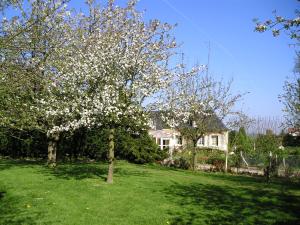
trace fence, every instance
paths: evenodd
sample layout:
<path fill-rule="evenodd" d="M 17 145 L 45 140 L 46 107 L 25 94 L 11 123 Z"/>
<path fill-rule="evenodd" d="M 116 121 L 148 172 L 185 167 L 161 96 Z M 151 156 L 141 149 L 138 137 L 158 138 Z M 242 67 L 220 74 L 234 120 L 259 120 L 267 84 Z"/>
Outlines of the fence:
<path fill-rule="evenodd" d="M 277 155 L 270 157 L 263 155 L 259 154 L 253 155 L 242 154 L 238 162 L 233 163 L 230 156 L 229 157 L 230 171 L 236 173 L 247 173 L 253 175 L 264 175 L 266 167 L 269 166 L 274 169 L 275 175 L 289 177 L 300 177 L 300 155 L 296 155 L 278 156 Z"/>

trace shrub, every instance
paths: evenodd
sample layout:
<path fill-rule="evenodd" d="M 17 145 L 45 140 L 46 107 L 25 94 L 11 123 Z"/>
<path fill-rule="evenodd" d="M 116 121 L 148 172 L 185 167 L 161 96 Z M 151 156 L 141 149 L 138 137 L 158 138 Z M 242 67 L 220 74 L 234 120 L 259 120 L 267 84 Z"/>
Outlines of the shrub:
<path fill-rule="evenodd" d="M 283 138 L 282 142 L 283 146 L 291 146 L 296 147 L 298 146 L 299 148 L 300 144 L 300 136 L 294 136 L 290 134 L 285 134 L 283 137 Z"/>
<path fill-rule="evenodd" d="M 192 167 L 191 166 L 190 159 L 188 159 L 184 157 L 180 156 L 180 157 L 174 159 L 172 166 L 176 168 L 184 169 L 188 169 Z"/>
<path fill-rule="evenodd" d="M 222 171 L 224 170 L 225 162 L 224 153 L 220 154 L 220 153 L 215 152 L 211 155 L 210 155 L 207 161 L 207 163 L 213 165 L 213 166 L 216 171 Z"/>
<path fill-rule="evenodd" d="M 70 160 L 86 158 L 100 160 L 104 160 L 107 158 L 108 142 L 108 129 L 94 129 L 89 130 L 85 129 L 79 129 L 72 133 L 63 133 L 60 138 L 57 154 L 59 160 Z M 162 160 L 167 157 L 167 152 L 159 148 L 146 131 L 138 133 L 129 132 L 124 128 L 120 128 L 116 130 L 115 153 L 115 157 L 137 163 L 144 163 L 158 161 Z M 47 139 L 45 134 L 35 130 L 21 131 L 5 128 L 0 128 L 0 155 L 18 158 L 28 157 L 37 158 L 47 158 Z"/>
<path fill-rule="evenodd" d="M 42 158 L 46 157 L 47 153 L 47 148 L 46 135 L 38 130 L 20 130 L 2 127 L 0 129 L 0 155 L 7 156 L 15 158 L 24 158 L 28 157 L 35 158 Z"/>
<path fill-rule="evenodd" d="M 159 147 L 148 134 L 146 131 L 138 133 L 131 133 L 123 129 L 119 129 L 117 132 L 116 147 L 116 156 L 119 158 L 125 159 L 132 162 L 137 163 L 146 163 L 151 162 L 160 161 L 168 157 L 167 150 L 161 150 Z"/>
<path fill-rule="evenodd" d="M 201 149 L 197 149 L 197 154 L 196 156 L 197 160 L 197 164 L 211 164 L 216 171 L 223 171 L 225 164 L 225 156 L 224 152 L 217 150 L 206 148 L 199 148 Z M 173 166 L 177 168 L 187 169 L 191 168 L 192 164 L 192 154 L 187 147 L 184 151 L 176 153 L 174 156 Z"/>

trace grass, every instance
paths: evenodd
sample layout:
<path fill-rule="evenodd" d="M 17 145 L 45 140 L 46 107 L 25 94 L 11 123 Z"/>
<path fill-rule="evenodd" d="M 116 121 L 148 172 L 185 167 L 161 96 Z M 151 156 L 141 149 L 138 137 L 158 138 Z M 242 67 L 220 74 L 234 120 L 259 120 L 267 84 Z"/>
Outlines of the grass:
<path fill-rule="evenodd" d="M 170 169 L 151 165 L 135 165 L 122 161 L 118 161 L 115 170 L 114 185 L 105 184 L 105 179 L 107 171 L 107 165 L 103 163 L 91 163 L 63 164 L 54 169 L 48 169 L 42 163 L 4 160 L 0 160 L 0 224 L 61 224 L 72 225 L 80 224 L 129 225 L 140 224 L 144 225 L 169 224 L 300 224 L 300 185 L 296 183 L 289 183 L 278 180 L 268 184 L 261 178 L 228 175 L 220 173 L 195 173 L 188 171 Z"/>

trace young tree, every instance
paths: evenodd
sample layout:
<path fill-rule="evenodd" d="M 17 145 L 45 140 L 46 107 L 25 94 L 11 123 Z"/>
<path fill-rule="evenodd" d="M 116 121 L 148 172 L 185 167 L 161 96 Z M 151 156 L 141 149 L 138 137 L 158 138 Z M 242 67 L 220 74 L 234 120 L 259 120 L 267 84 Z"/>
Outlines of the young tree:
<path fill-rule="evenodd" d="M 280 155 L 282 151 L 279 147 L 281 143 L 280 144 L 280 139 L 273 134 L 272 131 L 269 131 L 265 134 L 261 134 L 257 136 L 256 141 L 256 151 L 263 156 L 264 161 L 265 165 L 265 175 L 267 179 L 268 182 L 270 178 L 272 174 L 272 173 L 276 172 L 276 155 Z"/>
<path fill-rule="evenodd" d="M 229 116 L 239 114 L 234 109 L 236 102 L 241 99 L 242 95 L 240 94 L 235 95 L 231 93 L 231 81 L 226 84 L 221 81 L 217 81 L 211 75 L 204 75 L 198 71 L 193 72 L 195 73 L 190 73 L 188 77 L 185 76 L 178 79 L 162 94 L 161 107 L 165 113 L 165 120 L 167 120 L 170 126 L 180 131 L 183 136 L 192 143 L 193 169 L 195 169 L 196 151 L 197 142 L 205 133 L 219 129 L 222 127 L 226 130 L 225 126 L 223 125 L 222 120 Z"/>
<path fill-rule="evenodd" d="M 234 133 L 231 134 L 233 134 L 231 138 L 230 148 L 235 152 L 234 156 L 236 166 L 238 166 L 239 167 L 242 161 L 248 166 L 248 164 L 243 154 L 243 153 L 247 153 L 251 152 L 252 148 L 252 145 L 251 140 L 246 133 L 246 131 L 244 127 L 240 127 L 239 131 Z"/>

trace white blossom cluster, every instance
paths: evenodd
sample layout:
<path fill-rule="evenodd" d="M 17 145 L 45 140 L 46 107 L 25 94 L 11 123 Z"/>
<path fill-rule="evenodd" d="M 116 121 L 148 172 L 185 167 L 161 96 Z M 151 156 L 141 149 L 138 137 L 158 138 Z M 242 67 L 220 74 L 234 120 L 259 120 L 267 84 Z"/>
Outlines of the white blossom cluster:
<path fill-rule="evenodd" d="M 12 6 L 17 10 L 9 10 L 8 17 L 3 17 L 0 23 L 0 34 L 1 38 L 0 47 L 0 96 L 1 94 L 0 121 L 1 125 L 21 129 L 41 129 L 44 131 L 48 129 L 48 122 L 42 121 L 39 111 L 43 111 L 36 104 L 33 99 L 42 98 L 46 72 L 45 68 L 52 68 L 52 63 L 48 60 L 55 48 L 58 48 L 65 43 L 64 34 L 69 25 L 70 18 L 66 13 L 66 5 L 64 4 L 67 0 L 56 1 L 44 0 L 31 0 L 28 7 L 21 1 L 12 1 Z"/>
<path fill-rule="evenodd" d="M 38 110 L 44 113 L 51 126 L 48 132 L 49 134 L 75 130 L 81 126 L 88 127 L 110 124 L 121 124 L 126 121 L 135 126 L 146 126 L 148 122 L 142 103 L 147 98 L 152 96 L 170 84 L 175 74 L 168 67 L 169 58 L 174 54 L 173 49 L 176 48 L 176 43 L 169 33 L 172 28 L 169 24 L 163 24 L 156 20 L 145 23 L 142 19 L 142 15 L 135 10 L 136 1 L 130 1 L 125 8 L 114 6 L 114 2 L 110 1 L 108 8 L 92 8 L 93 15 L 79 15 L 77 23 L 64 35 L 67 40 L 63 46 L 57 48 L 45 68 L 49 78 L 46 97 L 39 100 Z"/>

